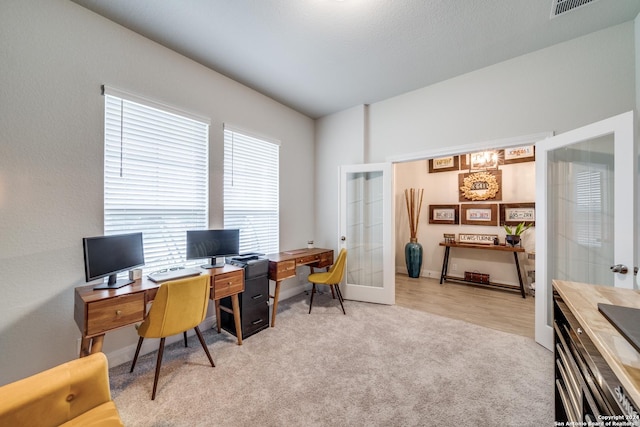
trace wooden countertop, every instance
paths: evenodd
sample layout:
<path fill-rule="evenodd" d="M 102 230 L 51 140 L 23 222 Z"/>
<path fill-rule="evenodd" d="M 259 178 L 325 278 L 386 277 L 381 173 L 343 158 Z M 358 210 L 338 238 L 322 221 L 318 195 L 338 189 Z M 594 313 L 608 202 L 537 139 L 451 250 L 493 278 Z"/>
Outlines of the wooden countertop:
<path fill-rule="evenodd" d="M 620 381 L 628 394 L 634 402 L 640 402 L 640 355 L 598 310 L 597 303 L 605 303 L 636 308 L 640 308 L 640 291 L 593 285 L 573 282 L 554 280 L 553 284 L 555 289 L 577 319 L 587 334 Z"/>

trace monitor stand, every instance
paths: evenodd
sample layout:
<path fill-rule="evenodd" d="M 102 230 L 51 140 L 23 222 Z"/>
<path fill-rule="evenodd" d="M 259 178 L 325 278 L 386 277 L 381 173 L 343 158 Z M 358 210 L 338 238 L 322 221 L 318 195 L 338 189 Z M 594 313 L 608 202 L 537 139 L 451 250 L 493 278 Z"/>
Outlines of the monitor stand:
<path fill-rule="evenodd" d="M 212 257 L 210 260 L 210 264 L 201 265 L 201 268 L 206 269 L 208 269 L 221 268 L 225 266 L 225 260 L 223 257 L 222 262 L 217 262 L 217 257 Z"/>
<path fill-rule="evenodd" d="M 97 285 L 93 287 L 94 290 L 117 289 L 128 285 L 134 283 L 134 280 L 127 278 L 117 280 L 117 274 L 109 275 L 102 283 Z"/>

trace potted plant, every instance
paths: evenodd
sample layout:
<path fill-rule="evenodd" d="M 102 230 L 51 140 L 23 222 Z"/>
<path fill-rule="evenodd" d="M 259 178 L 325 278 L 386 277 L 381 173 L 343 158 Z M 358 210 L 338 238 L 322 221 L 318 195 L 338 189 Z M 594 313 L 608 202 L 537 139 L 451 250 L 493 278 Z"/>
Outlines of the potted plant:
<path fill-rule="evenodd" d="M 521 222 L 514 227 L 504 224 L 504 228 L 506 232 L 506 236 L 505 240 L 512 246 L 514 246 L 520 243 L 522 233 L 531 227 L 531 224 L 527 225 L 523 222 Z"/>

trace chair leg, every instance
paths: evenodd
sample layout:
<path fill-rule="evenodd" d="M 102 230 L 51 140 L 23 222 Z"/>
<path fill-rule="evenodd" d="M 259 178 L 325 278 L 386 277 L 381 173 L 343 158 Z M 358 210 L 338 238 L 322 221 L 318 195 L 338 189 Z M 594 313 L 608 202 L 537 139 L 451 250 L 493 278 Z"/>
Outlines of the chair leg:
<path fill-rule="evenodd" d="M 140 336 L 138 342 L 134 357 L 131 368 L 130 369 L 130 373 L 132 373 L 136 364 L 137 360 L 141 347 L 142 343 L 144 339 L 142 336 Z"/>
<path fill-rule="evenodd" d="M 336 292 L 338 296 L 338 299 L 339 301 L 344 315 L 346 315 L 346 313 L 343 304 L 343 299 L 341 291 L 338 284 L 335 284 Z M 332 287 L 333 289 L 333 286 Z"/>
<path fill-rule="evenodd" d="M 164 347 L 165 341 L 165 337 L 161 338 L 158 353 L 155 374 L 152 395 L 151 399 L 153 400 L 155 399 L 158 379 L 161 366 Z"/>
<path fill-rule="evenodd" d="M 215 366 L 214 362 L 207 347 L 200 330 L 198 326 L 197 325 L 194 329 L 203 348 L 210 362 L 212 367 L 216 367 Z"/>
<path fill-rule="evenodd" d="M 334 287 L 331 285 L 329 285 L 329 286 L 331 290 L 333 300 L 334 299 L 336 298 L 335 292 L 334 291 Z"/>
<path fill-rule="evenodd" d="M 185 348 L 188 347 L 187 340 L 187 332 L 185 331 L 183 332 L 184 344 Z"/>
<path fill-rule="evenodd" d="M 316 285 L 314 282 L 312 285 L 311 296 L 310 300 L 309 315 L 311 312 L 312 306 L 315 290 L 316 292 Z"/>

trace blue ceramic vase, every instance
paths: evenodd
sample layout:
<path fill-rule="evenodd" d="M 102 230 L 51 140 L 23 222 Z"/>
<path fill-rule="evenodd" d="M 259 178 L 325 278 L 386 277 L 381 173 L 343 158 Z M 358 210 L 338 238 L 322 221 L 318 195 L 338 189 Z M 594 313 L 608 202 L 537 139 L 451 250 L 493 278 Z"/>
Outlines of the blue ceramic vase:
<path fill-rule="evenodd" d="M 417 242 L 417 239 L 412 238 L 410 242 L 405 245 L 405 259 L 408 273 L 409 277 L 414 278 L 419 278 L 421 269 L 423 254 L 423 248 L 421 244 Z"/>

